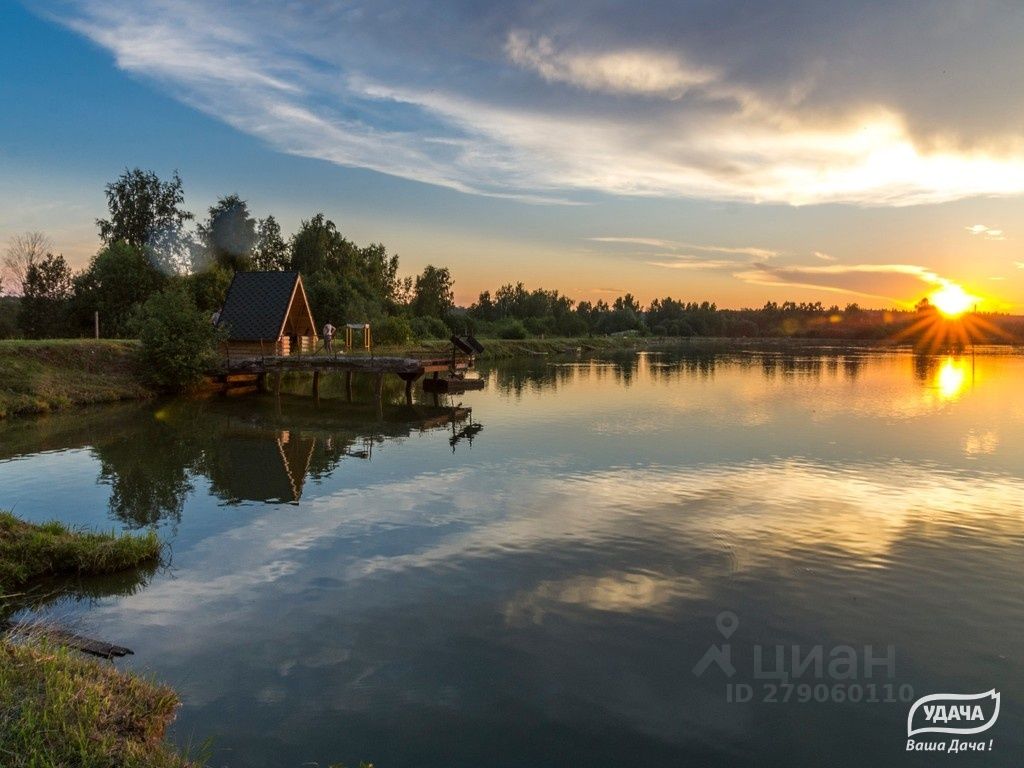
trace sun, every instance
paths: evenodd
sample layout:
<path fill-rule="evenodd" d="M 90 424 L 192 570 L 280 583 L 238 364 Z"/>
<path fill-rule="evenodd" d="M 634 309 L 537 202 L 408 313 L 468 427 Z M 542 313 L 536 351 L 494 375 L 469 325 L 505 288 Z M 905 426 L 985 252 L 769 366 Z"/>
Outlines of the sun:
<path fill-rule="evenodd" d="M 953 318 L 958 317 L 966 312 L 977 302 L 977 298 L 969 294 L 960 286 L 954 283 L 948 283 L 938 290 L 932 293 L 929 297 L 930 302 L 945 316 Z"/>

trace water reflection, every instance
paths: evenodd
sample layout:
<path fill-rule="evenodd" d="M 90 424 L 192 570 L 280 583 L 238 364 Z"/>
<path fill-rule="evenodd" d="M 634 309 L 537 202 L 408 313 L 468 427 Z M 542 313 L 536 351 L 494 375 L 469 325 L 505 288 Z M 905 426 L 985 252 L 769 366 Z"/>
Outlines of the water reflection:
<path fill-rule="evenodd" d="M 0 483 L 29 518 L 95 509 L 90 524 L 103 523 L 109 499 L 136 499 L 144 521 L 166 508 L 178 523 L 165 529 L 174 565 L 136 593 L 104 600 L 80 614 L 90 633 L 133 647 L 135 664 L 176 686 L 184 699 L 174 739 L 215 738 L 215 764 L 271 766 L 370 758 L 381 765 L 905 765 L 906 708 L 900 705 L 738 705 L 725 702 L 722 676 L 695 677 L 692 667 L 719 635 L 714 618 L 725 609 L 741 618 L 731 643 L 739 674 L 749 682 L 754 647 L 895 645 L 898 681 L 924 692 L 1001 689 L 1006 702 L 1024 700 L 1024 599 L 1018 585 L 1024 554 L 1020 500 L 1024 494 L 1024 407 L 1017 404 L 1024 359 L 1014 356 L 933 356 L 846 349 L 826 351 L 680 351 L 597 359 L 527 360 L 492 367 L 485 390 L 464 395 L 476 417 L 453 423 L 448 412 L 387 410 L 384 421 L 337 403 L 317 409 L 306 401 L 285 398 L 280 412 L 249 403 L 182 404 L 65 429 L 52 420 L 34 436 L 6 431 L 3 449 L 22 458 L 0 464 Z M 1024 750 L 1020 709 L 1007 706 L 993 735 L 1006 764 Z M 126 448 L 165 454 L 176 467 L 156 470 Z M 132 486 L 149 478 L 161 489 L 148 495 Z"/>
<path fill-rule="evenodd" d="M 0 627 L 11 621 L 17 622 L 46 611 L 64 613 L 74 608 L 80 609 L 94 607 L 108 597 L 129 597 L 138 593 L 148 586 L 159 567 L 157 563 L 150 563 L 129 571 L 113 574 L 89 576 L 69 576 L 53 577 L 34 582 L 22 591 L 15 594 L 0 596 Z"/>
<path fill-rule="evenodd" d="M 382 415 L 365 405 L 353 405 L 340 410 L 317 406 L 305 399 L 287 398 L 284 406 L 272 398 L 252 398 L 241 401 L 184 401 L 157 406 L 123 406 L 0 426 L 0 435 L 4 435 L 0 458 L 16 458 L 41 444 L 50 450 L 85 448 L 100 461 L 97 482 L 110 488 L 107 505 L 111 517 L 131 529 L 180 522 L 183 507 L 198 478 L 208 480 L 210 493 L 229 505 L 246 502 L 299 503 L 307 482 L 327 478 L 343 460 L 370 460 L 376 443 L 403 439 L 426 430 L 450 430 L 452 451 L 462 441 L 470 445 L 483 426 L 473 421 L 468 407 L 388 406 Z"/>

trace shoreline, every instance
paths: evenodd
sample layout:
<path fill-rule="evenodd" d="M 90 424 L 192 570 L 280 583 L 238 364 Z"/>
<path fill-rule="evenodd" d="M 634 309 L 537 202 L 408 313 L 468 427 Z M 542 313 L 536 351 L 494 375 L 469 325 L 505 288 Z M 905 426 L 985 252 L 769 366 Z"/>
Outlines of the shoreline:
<path fill-rule="evenodd" d="M 53 340 L 0 340 L 0 421 L 10 417 L 34 416 L 91 405 L 154 399 L 158 394 L 141 382 L 135 361 L 138 341 L 130 340 L 57 339 Z M 673 350 L 705 352 L 775 352 L 914 351 L 913 344 L 867 339 L 840 339 L 793 337 L 712 337 L 598 336 L 588 337 L 509 339 L 480 339 L 486 350 L 477 357 L 482 362 L 582 354 L 607 354 Z M 425 353 L 442 354 L 451 348 L 449 342 L 441 338 L 413 344 L 375 347 L 375 353 L 384 356 L 406 356 Z M 958 353 L 978 351 L 984 354 L 1016 354 L 1024 350 L 1024 345 L 1006 343 L 963 347 Z M 949 350 L 937 350 L 927 354 L 948 354 Z"/>

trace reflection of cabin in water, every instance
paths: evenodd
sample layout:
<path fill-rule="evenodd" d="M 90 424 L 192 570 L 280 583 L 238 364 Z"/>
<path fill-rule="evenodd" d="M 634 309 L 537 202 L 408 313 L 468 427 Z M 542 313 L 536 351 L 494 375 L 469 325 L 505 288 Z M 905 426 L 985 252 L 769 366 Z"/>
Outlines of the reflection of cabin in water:
<path fill-rule="evenodd" d="M 295 351 L 312 352 L 317 344 L 316 327 L 299 272 L 270 271 L 266 272 L 236 272 L 229 289 L 217 326 L 227 330 L 226 346 L 228 359 L 234 360 L 267 356 L 288 355 Z"/>
<path fill-rule="evenodd" d="M 287 431 L 267 432 L 243 430 L 229 433 L 219 439 L 209 470 L 212 491 L 229 502 L 246 501 L 259 501 L 275 503 L 297 502 L 300 498 L 316 444 L 316 439 Z"/>

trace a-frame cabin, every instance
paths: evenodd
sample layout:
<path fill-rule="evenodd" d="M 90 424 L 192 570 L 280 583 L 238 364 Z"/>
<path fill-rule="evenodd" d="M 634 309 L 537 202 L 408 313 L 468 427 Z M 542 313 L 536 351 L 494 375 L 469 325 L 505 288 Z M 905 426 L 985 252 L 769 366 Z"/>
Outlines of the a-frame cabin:
<path fill-rule="evenodd" d="M 303 353 L 314 351 L 318 337 L 315 323 L 299 272 L 268 271 L 264 272 L 236 272 L 229 289 L 217 325 L 227 332 L 227 355 L 231 361 L 279 355 L 288 355 L 299 350 Z"/>

